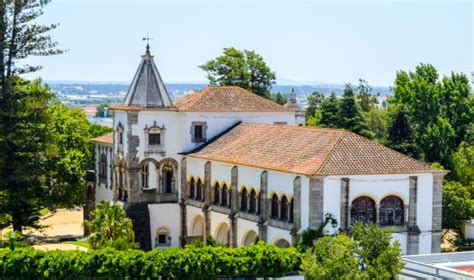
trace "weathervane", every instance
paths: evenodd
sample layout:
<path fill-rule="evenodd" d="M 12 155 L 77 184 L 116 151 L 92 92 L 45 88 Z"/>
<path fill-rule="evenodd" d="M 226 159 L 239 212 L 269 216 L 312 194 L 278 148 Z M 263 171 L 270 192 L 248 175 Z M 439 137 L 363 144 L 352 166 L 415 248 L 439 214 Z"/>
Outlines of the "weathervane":
<path fill-rule="evenodd" d="M 143 41 L 145 41 L 146 39 L 147 43 L 146 48 L 146 52 L 149 56 L 149 47 L 150 49 L 149 42 L 151 40 L 152 40 L 154 39 L 149 37 L 149 35 L 148 31 L 146 37 L 142 38 Z"/>

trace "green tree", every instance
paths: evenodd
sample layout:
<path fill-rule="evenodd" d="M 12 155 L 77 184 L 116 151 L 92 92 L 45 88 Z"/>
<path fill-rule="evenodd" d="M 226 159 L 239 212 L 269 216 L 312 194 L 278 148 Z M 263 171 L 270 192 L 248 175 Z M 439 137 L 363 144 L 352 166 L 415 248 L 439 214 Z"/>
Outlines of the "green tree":
<path fill-rule="evenodd" d="M 89 240 L 91 248 L 96 249 L 111 247 L 122 250 L 132 248 L 138 248 L 138 245 L 134 241 L 134 234 L 131 219 L 126 216 L 126 212 L 121 206 L 104 201 L 96 206 L 95 210 L 91 212 L 90 220 L 84 222 L 84 226 L 90 231 Z"/>
<path fill-rule="evenodd" d="M 343 128 L 356 133 L 370 138 L 373 136 L 371 132 L 367 130 L 366 123 L 365 119 L 360 107 L 356 101 L 353 88 L 350 84 L 346 84 L 346 85 L 342 99 L 340 100 L 338 112 L 339 120 L 338 127 Z"/>
<path fill-rule="evenodd" d="M 50 175 L 52 179 L 49 185 L 49 202 L 52 207 L 67 207 L 69 208 L 82 203 L 84 195 L 85 176 L 88 165 L 91 158 L 90 125 L 85 114 L 79 108 L 70 109 L 56 100 L 48 110 L 52 120 L 51 127 L 51 131 L 55 138 L 55 144 L 57 147 L 57 155 L 52 160 L 49 166 L 51 173 Z"/>
<path fill-rule="evenodd" d="M 270 95 L 272 96 L 272 100 L 277 103 L 281 105 L 283 105 L 287 103 L 288 101 L 287 97 L 280 92 L 277 92 L 277 93 Z"/>
<path fill-rule="evenodd" d="M 413 130 L 414 142 L 420 151 L 418 158 L 431 162 L 439 162 L 450 170 L 450 157 L 458 145 L 469 137 L 468 131 L 474 120 L 474 106 L 473 95 L 470 91 L 469 82 L 464 74 L 453 73 L 440 79 L 437 71 L 431 64 L 421 64 L 412 72 L 398 71 L 393 89 L 395 94 L 390 106 L 401 106 L 407 114 L 410 125 Z"/>
<path fill-rule="evenodd" d="M 442 205 L 443 209 L 442 214 L 442 225 L 444 229 L 452 229 L 459 232 L 462 221 L 472 218 L 474 213 L 473 210 L 473 202 L 471 198 L 470 194 L 466 187 L 458 182 L 448 182 L 444 184 L 442 191 Z"/>
<path fill-rule="evenodd" d="M 466 186 L 470 185 L 474 186 L 474 147 L 466 142 L 462 142 L 459 146 L 457 150 L 453 155 L 451 160 L 456 179 L 457 181 Z"/>
<path fill-rule="evenodd" d="M 429 162 L 439 162 L 443 166 L 450 166 L 450 162 L 451 156 L 455 148 L 455 140 L 456 136 L 454 130 L 447 119 L 440 117 L 438 117 L 436 121 L 426 127 L 423 133 L 419 142 L 422 147 L 424 151 L 424 159 Z"/>
<path fill-rule="evenodd" d="M 388 126 L 387 133 L 387 145 L 391 148 L 405 154 L 410 156 L 414 156 L 417 154 L 417 150 L 411 125 L 408 119 L 408 116 L 403 108 L 403 107 L 394 110 L 391 114 L 393 115 Z"/>
<path fill-rule="evenodd" d="M 359 79 L 359 84 L 357 88 L 357 99 L 361 108 L 363 112 L 369 112 L 371 108 L 373 108 L 374 103 L 377 103 L 377 99 L 372 94 L 372 89 L 369 85 L 367 81 L 363 79 Z"/>
<path fill-rule="evenodd" d="M 368 279 L 398 279 L 398 275 L 403 267 L 401 256 L 400 244 L 396 241 L 392 242 L 392 236 L 391 238 L 392 229 L 388 228 L 381 228 L 374 224 L 355 223 L 350 229 L 351 235 L 358 245 L 355 253 L 360 259 L 360 263 L 362 270 L 367 272 Z"/>
<path fill-rule="evenodd" d="M 95 117 L 99 117 L 103 118 L 110 117 L 112 116 L 111 112 L 108 109 L 108 104 L 106 101 L 102 101 L 98 106 L 97 104 L 96 110 Z"/>
<path fill-rule="evenodd" d="M 317 92 L 313 92 L 312 94 L 307 97 L 306 117 L 307 120 L 310 117 L 314 117 L 317 109 L 320 107 L 325 97 L 323 93 Z"/>
<path fill-rule="evenodd" d="M 329 97 L 324 99 L 321 103 L 321 105 L 316 114 L 318 115 L 317 124 L 322 127 L 334 128 L 339 127 L 340 120 L 339 111 L 339 102 L 336 97 L 336 96 L 333 92 Z"/>
<path fill-rule="evenodd" d="M 47 111 L 48 103 L 52 97 L 51 92 L 38 81 L 29 82 L 19 79 L 16 75 L 33 72 L 41 68 L 41 66 L 23 65 L 20 61 L 31 56 L 46 56 L 62 53 L 56 47 L 57 43 L 47 34 L 58 25 L 42 25 L 38 23 L 38 17 L 42 15 L 42 6 L 49 1 L 29 0 L 11 0 L 9 1 L 0 1 L 0 196 L 3 201 L 0 206 L 0 212 L 7 213 L 11 216 L 14 230 L 20 231 L 24 225 L 34 225 L 38 218 L 38 210 L 47 202 L 48 186 L 48 161 L 58 153 L 54 143 L 54 137 L 49 128 L 51 118 Z"/>
<path fill-rule="evenodd" d="M 341 234 L 336 236 L 325 236 L 317 241 L 313 250 L 309 250 L 303 259 L 302 264 L 302 269 L 304 272 L 305 279 L 326 279 L 330 280 L 335 279 L 355 279 L 360 277 L 361 273 L 359 270 L 359 262 L 354 256 L 354 252 L 356 248 L 355 242 L 346 235 Z"/>
<path fill-rule="evenodd" d="M 27 225 L 34 226 L 39 216 L 39 210 L 48 204 L 48 172 L 51 159 L 57 157 L 57 147 L 54 143 L 55 137 L 50 128 L 51 116 L 48 112 L 49 103 L 52 97 L 51 91 L 38 80 L 31 82 L 16 78 L 12 87 L 14 91 L 10 93 L 9 101 L 3 109 L 3 113 L 12 112 L 16 118 L 10 122 L 13 127 L 3 130 L 9 134 L 3 134 L 3 141 L 2 158 L 8 160 L 8 164 L 4 164 L 2 168 L 2 178 L 0 190 L 6 198 L 0 206 L 0 212 L 11 215 L 14 231 L 21 231 L 22 227 Z"/>
<path fill-rule="evenodd" d="M 383 138 L 386 134 L 387 127 L 386 126 L 386 119 L 387 111 L 385 110 L 374 107 L 369 110 L 369 111 L 365 113 L 365 117 L 367 124 L 367 129 L 371 131 L 376 139 L 379 140 L 383 139 Z"/>
<path fill-rule="evenodd" d="M 276 75 L 264 61 L 262 56 L 258 55 L 253 51 L 245 50 L 241 51 L 233 47 L 229 48 L 224 48 L 224 53 L 216 58 L 207 62 L 199 67 L 207 73 L 207 77 L 211 85 L 229 86 L 234 85 L 239 86 L 259 95 L 265 97 L 269 98 L 271 86 L 275 83 Z"/>

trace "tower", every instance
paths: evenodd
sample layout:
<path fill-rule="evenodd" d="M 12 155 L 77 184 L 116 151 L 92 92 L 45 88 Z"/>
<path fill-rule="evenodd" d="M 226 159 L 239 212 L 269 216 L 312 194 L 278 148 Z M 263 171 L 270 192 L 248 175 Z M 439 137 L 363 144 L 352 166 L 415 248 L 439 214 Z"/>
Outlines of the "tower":
<path fill-rule="evenodd" d="M 305 112 L 304 108 L 300 105 L 296 98 L 296 94 L 294 88 L 293 88 L 287 103 L 283 106 L 285 107 L 295 111 L 295 118 L 296 124 L 300 126 L 304 126 L 305 124 Z"/>

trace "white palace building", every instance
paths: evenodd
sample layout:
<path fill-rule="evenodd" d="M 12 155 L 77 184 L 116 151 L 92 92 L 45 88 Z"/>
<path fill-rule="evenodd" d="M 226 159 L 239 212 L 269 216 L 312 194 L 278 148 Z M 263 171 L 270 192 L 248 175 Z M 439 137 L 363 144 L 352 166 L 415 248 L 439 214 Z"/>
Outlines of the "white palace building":
<path fill-rule="evenodd" d="M 133 222 L 137 240 L 145 250 L 170 246 L 182 246 L 196 239 L 205 240 L 209 236 L 232 247 L 245 246 L 261 240 L 283 247 L 293 245 L 305 228 L 318 229 L 324 222 L 328 213 L 336 219 L 325 227 L 325 232 L 346 231 L 354 221 L 374 222 L 382 226 L 395 226 L 394 237 L 401 243 L 404 254 L 424 254 L 440 252 L 441 216 L 441 191 L 444 172 L 346 130 L 304 127 L 304 110 L 299 106 L 293 93 L 284 107 L 237 86 L 212 86 L 172 101 L 147 47 L 122 105 L 110 106 L 113 113 L 113 133 L 96 138 L 96 173 L 87 190 L 89 211 L 103 199 L 123 205 Z"/>

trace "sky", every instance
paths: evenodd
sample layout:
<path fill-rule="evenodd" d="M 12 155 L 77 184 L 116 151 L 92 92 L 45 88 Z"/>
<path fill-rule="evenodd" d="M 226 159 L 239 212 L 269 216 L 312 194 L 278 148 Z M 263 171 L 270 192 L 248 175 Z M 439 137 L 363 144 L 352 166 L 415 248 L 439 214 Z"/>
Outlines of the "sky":
<path fill-rule="evenodd" d="M 391 86 L 398 70 L 411 70 L 421 62 L 433 64 L 441 74 L 448 74 L 452 71 L 470 74 L 474 66 L 473 41 L 474 25 L 473 21 L 474 7 L 472 1 L 355 1 L 209 0 L 164 0 L 54 0 L 44 8 L 44 14 L 40 19 L 40 23 L 61 23 L 52 33 L 60 47 L 70 51 L 60 56 L 32 58 L 26 62 L 44 65 L 44 69 L 27 77 L 32 78 L 39 76 L 48 81 L 131 82 L 146 44 L 142 39 L 149 31 L 151 50 L 164 82 L 206 82 L 206 75 L 198 66 L 219 55 L 225 47 L 253 50 L 261 55 L 277 76 L 279 84 L 313 84 L 317 83 L 340 84 L 348 82 L 357 83 L 359 78 L 365 78 L 372 86 Z"/>

